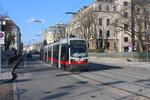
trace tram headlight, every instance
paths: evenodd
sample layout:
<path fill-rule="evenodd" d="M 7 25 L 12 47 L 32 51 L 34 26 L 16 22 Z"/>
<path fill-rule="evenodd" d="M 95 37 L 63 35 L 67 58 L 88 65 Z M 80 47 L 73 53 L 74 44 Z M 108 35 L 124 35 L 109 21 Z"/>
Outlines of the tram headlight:
<path fill-rule="evenodd" d="M 75 59 L 71 59 L 71 62 L 75 62 Z"/>
<path fill-rule="evenodd" d="M 88 62 L 88 59 L 85 59 L 82 61 L 87 62 Z"/>

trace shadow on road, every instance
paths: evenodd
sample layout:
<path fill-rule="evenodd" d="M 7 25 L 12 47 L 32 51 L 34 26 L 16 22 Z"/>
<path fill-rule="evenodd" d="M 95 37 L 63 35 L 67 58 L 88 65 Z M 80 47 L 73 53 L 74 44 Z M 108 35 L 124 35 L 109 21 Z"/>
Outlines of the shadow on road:
<path fill-rule="evenodd" d="M 41 99 L 42 100 L 50 100 L 54 99 L 57 100 L 57 98 L 60 98 L 66 95 L 69 95 L 71 93 L 69 92 L 61 92 L 63 93 L 58 93 L 50 95 Z"/>
<path fill-rule="evenodd" d="M 25 82 L 33 80 L 31 79 L 23 79 L 19 80 L 16 80 L 16 82 Z"/>
<path fill-rule="evenodd" d="M 89 65 L 89 71 L 94 71 L 107 70 L 118 69 L 122 69 L 124 67 L 113 66 L 101 64 L 94 63 L 90 62 Z"/>

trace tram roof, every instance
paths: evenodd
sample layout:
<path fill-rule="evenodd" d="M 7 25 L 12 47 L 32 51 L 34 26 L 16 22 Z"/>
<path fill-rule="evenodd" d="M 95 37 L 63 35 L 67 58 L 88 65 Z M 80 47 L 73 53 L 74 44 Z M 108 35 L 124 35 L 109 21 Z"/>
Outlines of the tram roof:
<path fill-rule="evenodd" d="M 86 40 L 86 39 L 74 37 L 75 38 L 64 38 L 59 41 L 66 40 Z"/>
<path fill-rule="evenodd" d="M 72 38 L 73 37 L 69 38 L 63 38 L 58 41 L 56 41 L 53 43 L 51 43 L 47 45 L 45 46 L 43 46 L 43 48 L 47 48 L 48 46 L 49 45 L 50 46 L 51 45 L 55 44 L 56 45 L 60 43 L 60 42 L 63 43 L 68 43 L 68 41 L 73 40 L 85 40 L 86 42 L 86 39 L 74 37 Z"/>

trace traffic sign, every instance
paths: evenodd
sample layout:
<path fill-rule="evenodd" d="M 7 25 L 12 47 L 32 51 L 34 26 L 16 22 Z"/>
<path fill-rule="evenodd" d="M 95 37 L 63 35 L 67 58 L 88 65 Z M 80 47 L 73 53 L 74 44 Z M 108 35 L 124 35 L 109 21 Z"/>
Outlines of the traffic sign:
<path fill-rule="evenodd" d="M 4 44 L 4 39 L 5 35 L 4 32 L 0 32 L 0 44 Z"/>
<path fill-rule="evenodd" d="M 4 37 L 4 33 L 2 32 L 0 32 L 0 38 L 3 38 Z"/>

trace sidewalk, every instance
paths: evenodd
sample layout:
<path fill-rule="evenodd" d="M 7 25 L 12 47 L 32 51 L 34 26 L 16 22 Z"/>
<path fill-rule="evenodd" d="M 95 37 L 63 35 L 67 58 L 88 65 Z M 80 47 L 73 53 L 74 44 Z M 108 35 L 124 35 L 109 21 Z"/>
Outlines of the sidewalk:
<path fill-rule="evenodd" d="M 0 78 L 0 84 L 4 83 L 10 80 L 11 78 L 12 80 L 12 73 L 13 69 L 17 63 L 18 61 L 17 59 L 16 61 L 9 65 L 6 63 L 2 63 L 2 66 Z"/>
<path fill-rule="evenodd" d="M 13 83 L 9 82 L 7 81 L 9 81 L 13 78 L 12 73 L 12 72 L 15 67 L 19 62 L 20 61 L 22 56 L 19 58 L 11 64 L 9 66 L 7 63 L 3 63 L 2 66 L 2 73 L 0 77 L 0 100 L 14 100 L 13 93 Z"/>
<path fill-rule="evenodd" d="M 15 67 L 19 62 L 23 55 L 21 56 L 15 61 L 9 65 L 8 66 L 7 62 L 2 63 L 2 66 L 0 78 L 0 84 L 4 83 L 8 81 L 13 78 L 12 73 L 12 72 Z"/>
<path fill-rule="evenodd" d="M 89 61 L 91 62 L 103 64 L 115 66 L 126 67 L 134 67 L 135 69 L 135 67 L 144 69 L 149 70 L 150 70 L 150 62 L 134 62 L 130 61 L 132 62 L 128 61 L 122 61 L 118 59 L 119 60 L 115 59 L 109 59 L 101 58 L 93 57 L 89 57 Z"/>
<path fill-rule="evenodd" d="M 13 69 L 12 65 L 8 65 L 7 63 L 2 63 L 1 73 L 0 78 L 0 84 L 6 82 L 12 78 L 12 74 L 11 73 Z"/>

